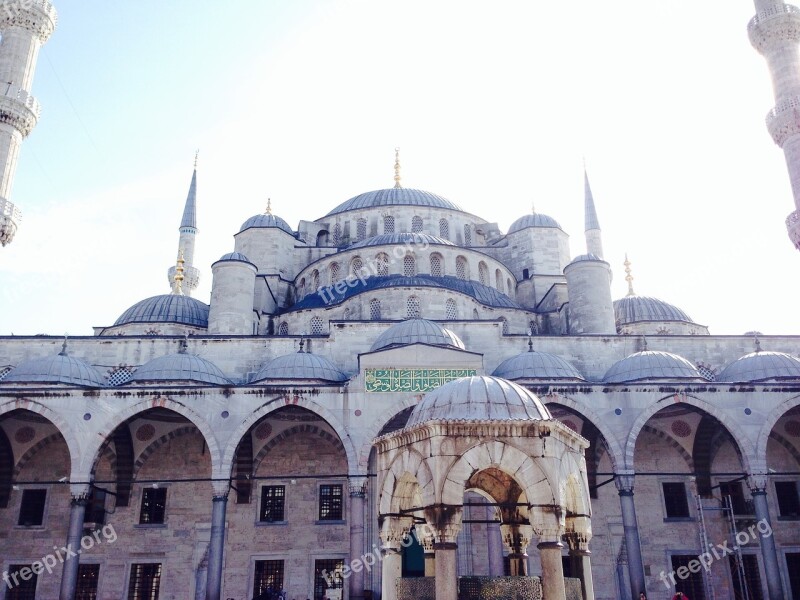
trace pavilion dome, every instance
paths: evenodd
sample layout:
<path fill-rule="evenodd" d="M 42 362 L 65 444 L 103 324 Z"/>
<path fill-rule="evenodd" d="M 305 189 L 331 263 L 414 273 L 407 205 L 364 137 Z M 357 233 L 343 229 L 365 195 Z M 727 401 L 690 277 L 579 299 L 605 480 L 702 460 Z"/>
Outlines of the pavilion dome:
<path fill-rule="evenodd" d="M 378 337 L 371 347 L 371 352 L 387 348 L 419 343 L 465 350 L 464 342 L 453 332 L 434 322 L 425 319 L 415 318 L 397 323 L 391 326 Z"/>
<path fill-rule="evenodd" d="M 216 365 L 205 359 L 195 355 L 184 352 L 180 352 L 155 358 L 146 363 L 135 371 L 130 381 L 138 383 L 145 382 L 191 382 L 200 384 L 223 385 L 233 384 Z"/>
<path fill-rule="evenodd" d="M 448 209 L 463 212 L 462 208 L 453 202 L 441 196 L 422 190 L 407 188 L 389 188 L 363 193 L 348 200 L 331 210 L 326 216 L 329 216 L 353 210 L 365 209 L 392 206 L 416 206 Z"/>
<path fill-rule="evenodd" d="M 492 375 L 509 380 L 528 379 L 541 379 L 545 380 L 562 379 L 584 381 L 583 377 L 574 366 L 559 356 L 539 351 L 528 351 L 505 360 L 496 368 Z"/>
<path fill-rule="evenodd" d="M 114 326 L 118 326 L 133 323 L 174 323 L 203 328 L 207 328 L 209 308 L 207 304 L 189 296 L 177 294 L 166 294 L 148 298 L 137 303 L 130 307 L 115 321 Z"/>
<path fill-rule="evenodd" d="M 406 427 L 412 427 L 431 421 L 535 421 L 552 419 L 550 412 L 536 395 L 515 383 L 497 377 L 485 376 L 475 376 L 456 379 L 426 394 L 422 401 L 414 407 Z"/>
<path fill-rule="evenodd" d="M 8 373 L 0 383 L 34 383 L 61 384 L 85 387 L 102 387 L 106 385 L 104 378 L 98 370 L 84 361 L 69 356 L 64 348 L 61 353 L 56 355 L 31 359 L 22 362 Z"/>
<path fill-rule="evenodd" d="M 293 236 L 294 232 L 289 224 L 283 219 L 276 215 L 264 213 L 252 216 L 243 223 L 239 231 L 240 233 L 251 228 L 278 228 Z"/>
<path fill-rule="evenodd" d="M 513 222 L 508 231 L 508 234 L 512 234 L 527 228 L 553 228 L 562 229 L 559 223 L 554 218 L 544 214 L 538 213 L 534 213 L 524 215 Z"/>
<path fill-rule="evenodd" d="M 800 379 L 800 359 L 792 355 L 782 352 L 758 351 L 746 355 L 729 364 L 717 377 L 717 381 L 724 382 L 754 382 L 787 379 Z"/>
<path fill-rule="evenodd" d="M 350 378 L 339 369 L 336 365 L 326 358 L 307 352 L 298 352 L 277 357 L 264 365 L 260 369 L 252 379 L 251 383 L 274 379 L 289 380 L 299 379 L 310 380 L 318 380 L 332 382 L 344 382 Z"/>
<path fill-rule="evenodd" d="M 252 264 L 250 260 L 244 254 L 237 252 L 231 252 L 227 253 L 220 257 L 217 262 L 243 262 Z"/>
<path fill-rule="evenodd" d="M 606 383 L 623 383 L 643 380 L 682 379 L 689 379 L 704 380 L 697 368 L 685 358 L 671 353 L 660 351 L 650 351 L 646 350 L 631 355 L 617 362 L 608 370 L 603 379 Z"/>

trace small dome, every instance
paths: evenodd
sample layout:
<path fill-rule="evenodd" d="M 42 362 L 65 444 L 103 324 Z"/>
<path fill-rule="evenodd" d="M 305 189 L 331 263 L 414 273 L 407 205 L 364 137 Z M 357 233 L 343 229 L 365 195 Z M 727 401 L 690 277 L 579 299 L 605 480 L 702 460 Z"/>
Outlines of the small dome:
<path fill-rule="evenodd" d="M 224 254 L 217 262 L 229 261 L 233 261 L 244 262 L 252 264 L 250 260 L 243 254 L 238 252 L 229 252 L 231 253 Z"/>
<path fill-rule="evenodd" d="M 631 355 L 615 363 L 605 374 L 604 381 L 608 383 L 621 383 L 652 379 L 693 379 L 704 380 L 695 366 L 684 358 L 667 352 L 657 351 L 643 351 Z"/>
<path fill-rule="evenodd" d="M 523 216 L 514 221 L 508 230 L 508 234 L 512 234 L 527 228 L 553 228 L 562 229 L 559 223 L 553 218 L 547 215 L 538 213 L 531 213 Z"/>
<path fill-rule="evenodd" d="M 284 220 L 276 215 L 268 214 L 259 214 L 251 217 L 243 223 L 239 231 L 241 232 L 251 228 L 278 228 L 293 236 L 294 236 L 294 232 L 289 224 Z"/>
<path fill-rule="evenodd" d="M 721 382 L 754 382 L 787 379 L 800 379 L 800 359 L 786 353 L 766 351 L 760 351 L 748 354 L 738 359 L 726 367 L 716 379 Z"/>
<path fill-rule="evenodd" d="M 417 206 L 441 208 L 464 212 L 463 209 L 456 204 L 445 198 L 432 193 L 421 190 L 405 188 L 391 188 L 367 192 L 351 198 L 330 211 L 326 216 L 330 216 L 348 211 L 354 210 L 388 206 Z"/>
<path fill-rule="evenodd" d="M 215 385 L 231 385 L 232 383 L 217 366 L 207 360 L 192 354 L 182 352 L 158 357 L 146 363 L 135 371 L 130 382 L 190 382 Z"/>
<path fill-rule="evenodd" d="M 395 233 L 391 234 L 383 234 L 354 243 L 347 249 L 385 245 L 444 245 L 455 246 L 453 242 L 432 235 L 421 233 Z"/>
<path fill-rule="evenodd" d="M 430 421 L 481 421 L 485 420 L 504 421 L 535 421 L 552 419 L 550 412 L 536 395 L 515 383 L 495 377 L 483 376 L 474 376 L 454 380 L 426 394 L 422 401 L 414 407 L 406 427 L 412 427 Z"/>
<path fill-rule="evenodd" d="M 682 310 L 656 298 L 644 296 L 631 295 L 614 301 L 613 304 L 617 326 L 646 321 L 679 321 L 693 323 L 692 319 Z"/>
<path fill-rule="evenodd" d="M 544 352 L 528 351 L 505 360 L 493 371 L 493 376 L 500 377 L 510 380 L 527 379 L 538 379 L 551 380 L 555 379 L 584 380 L 582 376 L 570 363 L 558 356 Z"/>
<path fill-rule="evenodd" d="M 59 355 L 50 356 L 26 360 L 10 371 L 2 380 L 0 384 L 17 383 L 41 383 L 62 384 L 86 387 L 102 387 L 106 385 L 103 377 L 97 369 L 85 362 L 67 355 L 64 349 Z"/>
<path fill-rule="evenodd" d="M 115 322 L 113 326 L 118 326 L 131 323 L 175 323 L 204 328 L 208 327 L 208 318 L 209 306 L 189 296 L 173 294 L 168 294 L 151 297 L 141 301 L 126 310 Z"/>
<path fill-rule="evenodd" d="M 266 363 L 256 374 L 251 381 L 252 383 L 274 379 L 294 379 L 319 380 L 333 382 L 344 382 L 350 378 L 328 359 L 311 353 L 301 352 L 280 356 Z"/>
<path fill-rule="evenodd" d="M 593 254 L 589 253 L 585 254 L 579 255 L 572 259 L 568 266 L 572 264 L 583 262 L 601 262 L 607 264 L 609 264 L 601 258 Z"/>
<path fill-rule="evenodd" d="M 392 325 L 379 336 L 371 347 L 371 352 L 387 348 L 420 343 L 464 350 L 465 346 L 460 338 L 453 332 L 432 321 L 417 318 L 406 320 Z"/>

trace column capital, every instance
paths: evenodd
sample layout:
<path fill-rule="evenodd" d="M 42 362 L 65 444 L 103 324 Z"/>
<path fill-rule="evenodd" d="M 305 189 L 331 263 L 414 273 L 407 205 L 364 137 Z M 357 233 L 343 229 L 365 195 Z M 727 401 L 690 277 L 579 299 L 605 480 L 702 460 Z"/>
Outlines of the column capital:
<path fill-rule="evenodd" d="M 540 550 L 552 550 L 557 549 L 559 552 L 564 546 L 563 542 L 558 541 L 544 541 L 537 544 L 537 548 Z"/>
<path fill-rule="evenodd" d="M 761 472 L 763 473 L 752 473 L 747 475 L 747 484 L 752 495 L 762 494 L 766 494 L 769 480 L 769 474 Z"/>
<path fill-rule="evenodd" d="M 503 542 L 510 554 L 515 554 L 524 555 L 530 543 L 533 533 L 533 528 L 531 525 L 505 524 L 501 524 L 500 528 Z"/>
<path fill-rule="evenodd" d="M 426 523 L 420 526 L 419 529 L 423 536 L 428 535 L 433 535 L 436 543 L 455 543 L 461 526 L 463 507 L 456 505 L 449 505 L 441 504 L 428 507 L 424 509 L 424 514 Z"/>
<path fill-rule="evenodd" d="M 215 499 L 223 496 L 227 498 L 228 494 L 230 490 L 230 479 L 212 479 L 212 497 Z"/>
<path fill-rule="evenodd" d="M 635 473 L 631 470 L 616 472 L 614 481 L 620 496 L 633 496 L 634 490 Z"/>
<path fill-rule="evenodd" d="M 388 516 L 379 516 L 380 537 L 383 549 L 395 549 L 399 551 L 400 545 L 405 539 L 413 523 L 412 517 Z"/>
<path fill-rule="evenodd" d="M 363 475 L 350 475 L 348 478 L 348 484 L 350 497 L 357 498 L 365 498 L 366 496 L 367 480 L 368 482 L 367 476 Z"/>

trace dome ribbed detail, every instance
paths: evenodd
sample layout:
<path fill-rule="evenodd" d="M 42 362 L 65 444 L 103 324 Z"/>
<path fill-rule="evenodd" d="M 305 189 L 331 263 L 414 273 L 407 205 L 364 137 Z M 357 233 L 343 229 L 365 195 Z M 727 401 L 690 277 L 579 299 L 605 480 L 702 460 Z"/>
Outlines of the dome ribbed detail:
<path fill-rule="evenodd" d="M 527 228 L 553 228 L 562 229 L 559 223 L 553 218 L 547 215 L 538 213 L 533 213 L 522 216 L 513 222 L 508 231 L 508 234 L 512 234 Z"/>
<path fill-rule="evenodd" d="M 270 214 L 259 214 L 251 217 L 243 223 L 239 231 L 241 232 L 251 228 L 277 228 L 282 230 L 291 235 L 294 235 L 294 232 L 289 224 L 283 218 Z"/>
<path fill-rule="evenodd" d="M 337 206 L 325 216 L 329 216 L 353 210 L 390 206 L 419 206 L 441 208 L 464 212 L 462 208 L 453 202 L 441 196 L 426 191 L 407 188 L 391 188 L 367 192 L 354 197 Z"/>
<path fill-rule="evenodd" d="M 604 377 L 604 381 L 608 383 L 621 383 L 652 379 L 694 379 L 705 381 L 695 366 L 686 359 L 677 355 L 660 351 L 643 351 L 631 355 L 615 363 L 607 372 Z"/>
<path fill-rule="evenodd" d="M 614 301 L 613 304 L 617 326 L 633 323 L 648 321 L 679 321 L 693 323 L 692 319 L 682 310 L 668 303 L 652 297 L 632 295 Z"/>
<path fill-rule="evenodd" d="M 232 383 L 215 364 L 194 354 L 182 353 L 176 353 L 155 358 L 137 369 L 131 378 L 131 382 L 190 382 L 215 385 L 231 385 Z"/>
<path fill-rule="evenodd" d="M 505 360 L 496 368 L 492 375 L 509 380 L 528 379 L 536 379 L 551 380 L 555 379 L 584 380 L 581 374 L 569 362 L 553 354 L 535 351 L 523 353 Z"/>
<path fill-rule="evenodd" d="M 253 383 L 276 379 L 284 380 L 288 379 L 317 380 L 333 382 L 344 382 L 350 378 L 339 369 L 336 365 L 326 358 L 314 354 L 303 352 L 298 352 L 280 356 L 266 363 L 256 374 L 251 381 Z"/>
<path fill-rule="evenodd" d="M 422 233 L 405 233 L 383 234 L 357 242 L 347 248 L 352 249 L 384 245 L 443 245 L 454 246 L 454 243 L 439 237 Z"/>
<path fill-rule="evenodd" d="M 132 323 L 175 323 L 204 328 L 208 327 L 208 318 L 209 306 L 200 301 L 188 296 L 173 294 L 167 294 L 152 297 L 141 301 L 129 308 L 118 318 L 114 324 L 116 326 Z"/>
<path fill-rule="evenodd" d="M 13 369 L 0 381 L 0 385 L 11 383 L 42 383 L 71 385 L 85 387 L 102 387 L 106 385 L 104 378 L 96 368 L 83 361 L 62 353 L 57 355 L 26 360 Z"/>
<path fill-rule="evenodd" d="M 495 377 L 485 376 L 474 376 L 454 380 L 426 394 L 422 401 L 414 408 L 406 426 L 408 428 L 432 421 L 536 421 L 553 419 L 548 409 L 535 394 L 512 382 Z"/>
<path fill-rule="evenodd" d="M 787 379 L 800 379 L 800 359 L 787 353 L 766 351 L 760 351 L 748 354 L 738 359 L 726 367 L 716 379 L 721 382 L 754 382 Z"/>
<path fill-rule="evenodd" d="M 432 321 L 421 319 L 409 319 L 391 326 L 378 337 L 371 347 L 371 352 L 387 348 L 418 343 L 454 348 L 464 350 L 465 346 L 461 339 L 453 332 Z"/>

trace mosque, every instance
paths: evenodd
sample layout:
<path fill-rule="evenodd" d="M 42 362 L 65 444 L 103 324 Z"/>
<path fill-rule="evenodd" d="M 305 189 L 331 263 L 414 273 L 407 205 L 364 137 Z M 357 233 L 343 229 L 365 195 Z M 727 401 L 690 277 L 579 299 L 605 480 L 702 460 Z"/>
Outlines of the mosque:
<path fill-rule="evenodd" d="M 244 219 L 230 251 L 210 266 L 212 290 L 209 304 L 192 296 L 206 267 L 194 265 L 198 213 L 203 215 L 202 181 L 195 162 L 165 294 L 141 300 L 92 336 L 66 339 L 48 336 L 0 338 L 0 555 L 3 599 L 251 599 L 284 590 L 286 599 L 456 600 L 486 597 L 603 600 L 634 598 L 668 599 L 681 590 L 692 600 L 800 598 L 800 337 L 716 334 L 664 299 L 639 294 L 626 258 L 627 296 L 612 299 L 611 266 L 604 257 L 599 208 L 585 175 L 585 254 L 570 256 L 567 234 L 554 217 L 531 211 L 505 230 L 436 193 L 405 187 L 396 153 L 393 185 L 345 200 L 332 198 L 328 214 L 292 225 L 271 211 Z M 0 77 L 14 83 L 0 97 L 0 156 L 7 166 L 0 180 L 0 239 L 11 243 L 19 218 L 8 197 L 19 145 L 37 121 L 38 105 L 29 92 L 36 55 L 55 27 L 56 12 L 48 0 L 31 0 L 0 16 Z M 757 0 L 749 37 L 773 70 L 777 104 L 767 119 L 771 134 L 785 152 L 792 183 L 800 182 L 800 68 L 796 61 L 800 10 L 779 0 Z M 791 239 L 800 248 L 800 212 L 787 219 Z"/>

